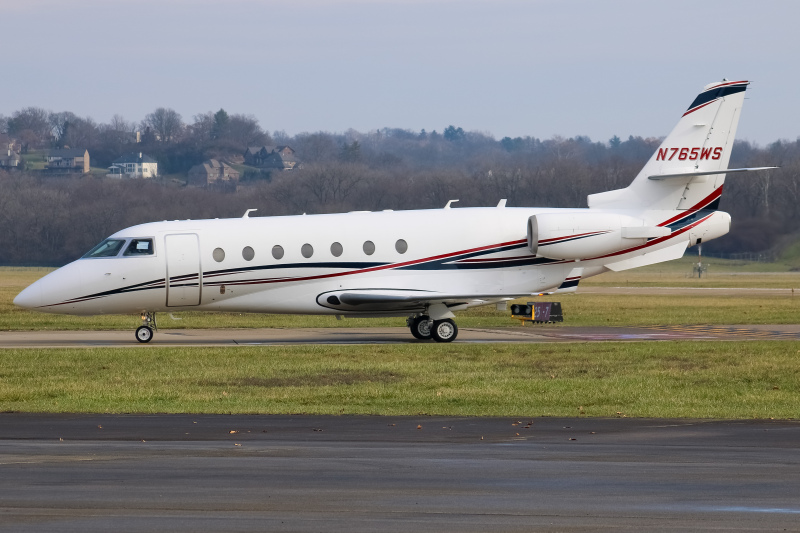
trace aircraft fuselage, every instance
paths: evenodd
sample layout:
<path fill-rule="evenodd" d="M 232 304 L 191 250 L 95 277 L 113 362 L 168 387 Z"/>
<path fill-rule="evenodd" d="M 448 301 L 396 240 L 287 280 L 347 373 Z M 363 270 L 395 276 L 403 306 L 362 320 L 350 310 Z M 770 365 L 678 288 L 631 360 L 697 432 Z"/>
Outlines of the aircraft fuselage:
<path fill-rule="evenodd" d="M 124 241 L 115 256 L 82 258 L 53 272 L 20 294 L 15 303 L 41 311 L 81 315 L 193 310 L 276 313 L 359 315 L 368 314 L 405 315 L 422 310 L 421 305 L 406 302 L 390 305 L 337 303 L 333 297 L 348 291 L 410 291 L 422 295 L 459 295 L 457 309 L 558 288 L 577 266 L 581 266 L 581 279 L 607 271 L 608 257 L 575 261 L 538 257 L 530 252 L 526 228 L 528 218 L 543 213 L 587 213 L 587 209 L 543 209 L 494 207 L 404 211 L 356 212 L 343 214 L 154 222 L 131 227 L 108 237 Z M 152 239 L 152 254 L 124 256 L 123 251 L 134 240 Z M 689 234 L 675 235 L 675 240 L 689 240 Z"/>

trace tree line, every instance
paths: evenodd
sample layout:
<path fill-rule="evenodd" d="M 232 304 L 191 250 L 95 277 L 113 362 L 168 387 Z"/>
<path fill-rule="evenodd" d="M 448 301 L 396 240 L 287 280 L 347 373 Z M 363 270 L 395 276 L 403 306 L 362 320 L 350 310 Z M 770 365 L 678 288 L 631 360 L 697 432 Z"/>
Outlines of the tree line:
<path fill-rule="evenodd" d="M 91 176 L 49 177 L 30 172 L 0 172 L 0 265 L 60 265 L 76 258 L 106 236 L 127 226 L 159 219 L 238 217 L 248 208 L 257 208 L 259 216 L 363 210 L 440 208 L 450 199 L 460 199 L 456 207 L 496 205 L 500 199 L 507 198 L 509 206 L 586 207 L 586 195 L 627 186 L 660 144 L 660 139 L 636 137 L 597 142 L 585 137 L 540 139 L 533 137 L 503 138 L 499 141 L 490 135 L 449 125 L 442 133 L 386 128 L 364 133 L 351 130 L 341 133 L 302 133 L 292 136 L 278 130 L 269 135 L 252 116 L 229 115 L 223 110 L 197 115 L 189 125 L 172 109 L 157 109 L 136 125 L 117 116 L 108 124 L 96 124 L 88 118 L 28 108 L 0 118 L 0 129 L 24 143 L 27 150 L 63 145 L 89 148 L 94 166 L 107 163 L 127 151 L 143 151 L 157 158 L 161 173 L 180 172 L 211 156 L 222 159 L 242 154 L 247 146 L 282 144 L 291 145 L 303 166 L 295 170 L 250 176 L 250 180 L 231 190 L 187 188 L 175 181 L 115 180 Z M 707 244 L 706 250 L 723 253 L 764 251 L 793 238 L 800 219 L 800 141 L 778 141 L 763 147 L 739 140 L 733 148 L 731 168 L 778 165 L 778 170 L 728 176 L 720 207 L 734 216 L 731 234 Z M 133 136 L 134 131 L 145 132 L 137 145 Z"/>
<path fill-rule="evenodd" d="M 107 123 L 96 123 L 91 117 L 80 117 L 71 112 L 53 112 L 35 106 L 15 111 L 10 117 L 0 116 L 0 133 L 6 133 L 21 143 L 22 155 L 34 150 L 66 147 L 88 149 L 93 167 L 107 167 L 122 154 L 133 151 L 143 151 L 156 158 L 163 173 L 185 172 L 192 166 L 208 158 L 222 158 L 243 153 L 246 147 L 272 144 L 272 140 L 252 116 L 237 114 L 230 115 L 223 110 L 196 115 L 191 124 L 186 124 L 180 114 L 170 108 L 158 108 L 138 122 L 126 120 L 122 115 L 116 115 Z"/>

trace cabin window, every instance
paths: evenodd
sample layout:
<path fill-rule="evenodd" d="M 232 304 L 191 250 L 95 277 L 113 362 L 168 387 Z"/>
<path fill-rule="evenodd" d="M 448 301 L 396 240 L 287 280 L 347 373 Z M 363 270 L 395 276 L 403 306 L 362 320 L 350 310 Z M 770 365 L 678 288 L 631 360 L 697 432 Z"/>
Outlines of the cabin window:
<path fill-rule="evenodd" d="M 124 245 L 126 240 L 120 239 L 106 239 L 86 253 L 83 257 L 88 258 L 116 257 Z"/>
<path fill-rule="evenodd" d="M 306 258 L 310 258 L 313 254 L 314 253 L 312 245 L 311 245 L 307 243 L 302 246 L 301 250 L 301 254 Z"/>
<path fill-rule="evenodd" d="M 407 243 L 406 241 L 402 239 L 398 239 L 395 244 L 396 251 L 401 254 L 403 254 L 407 251 L 408 247 Z"/>
<path fill-rule="evenodd" d="M 375 246 L 373 242 L 371 241 L 365 241 L 363 245 L 363 250 L 366 255 L 372 255 L 375 251 Z"/>
<path fill-rule="evenodd" d="M 123 255 L 126 256 L 145 256 L 154 255 L 153 240 L 149 238 L 145 239 L 132 239 L 130 242 Z"/>
<path fill-rule="evenodd" d="M 342 255 L 343 251 L 343 247 L 340 242 L 335 242 L 331 245 L 330 250 L 332 255 L 336 257 L 340 257 Z"/>
<path fill-rule="evenodd" d="M 225 253 L 223 249 L 221 248 L 217 248 L 213 250 L 212 255 L 213 259 L 217 262 L 221 262 L 223 261 L 225 257 Z"/>
<path fill-rule="evenodd" d="M 247 246 L 242 250 L 242 254 L 243 258 L 247 261 L 251 261 L 254 257 L 254 251 L 252 247 Z"/>
<path fill-rule="evenodd" d="M 282 259 L 284 255 L 284 251 L 282 247 L 279 245 L 274 245 L 272 249 L 272 256 L 277 260 L 278 260 Z"/>

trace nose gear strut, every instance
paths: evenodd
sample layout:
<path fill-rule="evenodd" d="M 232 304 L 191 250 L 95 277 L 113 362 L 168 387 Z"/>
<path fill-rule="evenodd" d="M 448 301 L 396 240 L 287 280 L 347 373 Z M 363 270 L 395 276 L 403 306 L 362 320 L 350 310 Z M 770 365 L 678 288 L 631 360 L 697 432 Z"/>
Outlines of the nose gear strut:
<path fill-rule="evenodd" d="M 157 332 L 156 316 L 155 312 L 147 312 L 147 311 L 141 314 L 142 324 L 136 331 L 136 339 L 141 343 L 148 343 L 152 338 L 155 330 Z"/>

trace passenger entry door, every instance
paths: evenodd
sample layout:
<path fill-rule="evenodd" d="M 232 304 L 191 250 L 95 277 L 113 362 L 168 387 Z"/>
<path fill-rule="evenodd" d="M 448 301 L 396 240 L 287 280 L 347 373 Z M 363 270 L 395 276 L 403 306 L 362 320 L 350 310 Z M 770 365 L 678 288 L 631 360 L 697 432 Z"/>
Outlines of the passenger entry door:
<path fill-rule="evenodd" d="M 197 234 L 174 234 L 165 236 L 166 260 L 166 303 L 168 307 L 189 306 L 200 305 L 201 287 L 202 274 L 200 268 L 199 242 Z"/>

